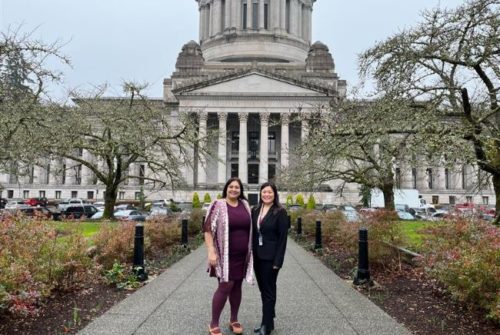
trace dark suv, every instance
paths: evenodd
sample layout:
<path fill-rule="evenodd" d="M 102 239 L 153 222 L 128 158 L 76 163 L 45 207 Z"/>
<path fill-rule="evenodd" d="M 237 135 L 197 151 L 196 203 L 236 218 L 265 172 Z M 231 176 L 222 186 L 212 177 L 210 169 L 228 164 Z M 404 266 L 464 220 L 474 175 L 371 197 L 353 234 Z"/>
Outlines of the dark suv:
<path fill-rule="evenodd" d="M 64 218 L 74 218 L 72 219 L 88 218 L 92 217 L 94 214 L 98 212 L 97 208 L 92 205 L 86 204 L 84 205 L 79 205 L 71 206 L 67 207 L 65 211 L 61 213 Z"/>

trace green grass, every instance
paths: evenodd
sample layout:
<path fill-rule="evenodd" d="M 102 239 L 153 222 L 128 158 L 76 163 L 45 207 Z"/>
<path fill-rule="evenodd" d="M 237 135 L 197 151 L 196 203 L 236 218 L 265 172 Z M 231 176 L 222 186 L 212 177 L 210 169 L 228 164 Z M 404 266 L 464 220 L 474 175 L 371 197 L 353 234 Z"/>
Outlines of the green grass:
<path fill-rule="evenodd" d="M 70 233 L 75 230 L 83 234 L 85 238 L 89 239 L 99 231 L 103 225 L 115 224 L 113 223 L 104 222 L 86 221 L 64 221 L 56 224 L 56 229 L 64 233 Z"/>
<path fill-rule="evenodd" d="M 425 235 L 422 230 L 436 224 L 435 222 L 423 221 L 400 221 L 399 223 L 406 238 L 407 243 L 406 247 L 409 249 L 417 252 L 422 249 L 422 246 L 425 240 Z"/>

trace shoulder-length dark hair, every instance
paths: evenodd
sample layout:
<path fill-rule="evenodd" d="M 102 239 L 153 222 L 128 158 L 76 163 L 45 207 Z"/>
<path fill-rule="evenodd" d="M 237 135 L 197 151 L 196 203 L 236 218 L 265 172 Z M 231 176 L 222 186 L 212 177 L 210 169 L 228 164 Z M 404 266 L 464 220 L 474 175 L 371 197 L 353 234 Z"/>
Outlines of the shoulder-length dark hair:
<path fill-rule="evenodd" d="M 222 196 L 222 198 L 226 198 L 227 196 L 227 191 L 228 187 L 231 183 L 235 181 L 238 182 L 238 183 L 240 187 L 240 194 L 238 198 L 239 199 L 247 200 L 247 199 L 244 194 L 244 189 L 243 185 L 241 181 L 238 177 L 231 177 L 226 183 L 223 189 Z"/>
<path fill-rule="evenodd" d="M 273 213 L 275 214 L 280 210 L 283 208 L 280 203 L 279 201 L 279 197 L 276 185 L 274 183 L 270 182 L 266 182 L 261 185 L 259 192 L 259 208 L 262 207 L 263 202 L 262 201 L 262 196 L 261 198 L 262 190 L 266 187 L 271 187 L 272 190 L 274 194 L 273 207 Z"/>

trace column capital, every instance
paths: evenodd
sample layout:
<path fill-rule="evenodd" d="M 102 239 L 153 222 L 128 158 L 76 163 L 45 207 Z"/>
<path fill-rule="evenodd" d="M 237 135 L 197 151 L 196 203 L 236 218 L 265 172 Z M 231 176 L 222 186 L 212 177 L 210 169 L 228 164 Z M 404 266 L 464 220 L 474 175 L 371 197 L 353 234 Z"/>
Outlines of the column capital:
<path fill-rule="evenodd" d="M 261 123 L 268 123 L 270 118 L 270 112 L 263 112 L 259 114 Z"/>
<path fill-rule="evenodd" d="M 228 115 L 228 113 L 226 112 L 217 112 L 218 119 L 221 121 L 227 121 Z"/>
<path fill-rule="evenodd" d="M 280 118 L 281 116 L 281 123 L 285 125 L 288 125 L 290 121 L 290 113 L 281 113 Z"/>
<path fill-rule="evenodd" d="M 248 120 L 249 113 L 248 112 L 244 112 L 242 113 L 238 113 L 238 117 L 240 121 L 240 123 L 243 122 L 247 122 Z"/>

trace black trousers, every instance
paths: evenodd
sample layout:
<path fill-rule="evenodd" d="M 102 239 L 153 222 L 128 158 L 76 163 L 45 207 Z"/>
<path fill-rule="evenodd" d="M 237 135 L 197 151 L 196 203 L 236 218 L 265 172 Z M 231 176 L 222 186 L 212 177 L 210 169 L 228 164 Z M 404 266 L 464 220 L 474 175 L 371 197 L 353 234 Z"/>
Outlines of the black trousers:
<path fill-rule="evenodd" d="M 267 329 L 274 329 L 275 305 L 276 305 L 277 279 L 279 269 L 273 269 L 273 261 L 261 260 L 255 257 L 254 262 L 254 269 L 259 289 L 261 294 L 262 306 L 262 325 L 265 325 Z"/>

